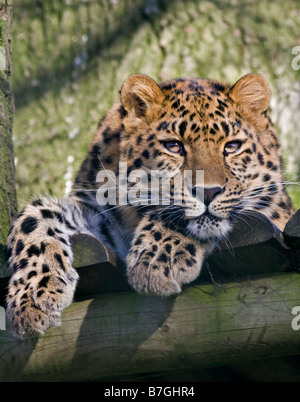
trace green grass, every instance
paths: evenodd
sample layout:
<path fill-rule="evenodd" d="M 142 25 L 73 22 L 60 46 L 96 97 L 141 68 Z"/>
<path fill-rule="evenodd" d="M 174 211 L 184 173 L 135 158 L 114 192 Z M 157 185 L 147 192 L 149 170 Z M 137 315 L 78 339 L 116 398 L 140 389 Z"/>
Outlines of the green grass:
<path fill-rule="evenodd" d="M 278 127 L 283 145 L 288 181 L 299 182 L 300 150 L 299 122 L 300 118 L 299 84 L 300 70 L 294 71 L 291 66 L 293 46 L 300 44 L 300 20 L 299 1 L 274 2 L 249 0 L 240 2 L 234 1 L 158 1 L 108 0 L 96 1 L 70 0 L 63 2 L 46 0 L 42 2 L 15 0 L 13 31 L 14 85 L 16 108 L 14 123 L 14 135 L 18 199 L 20 208 L 33 197 L 48 193 L 60 197 L 64 195 L 67 179 L 74 176 L 84 156 L 98 121 L 117 98 L 119 89 L 123 81 L 128 75 L 138 72 L 147 74 L 159 81 L 180 76 L 198 76 L 234 82 L 243 74 L 251 71 L 263 74 L 270 84 L 273 95 L 271 106 L 271 116 Z M 300 196 L 299 185 L 288 186 L 296 208 L 300 208 Z"/>

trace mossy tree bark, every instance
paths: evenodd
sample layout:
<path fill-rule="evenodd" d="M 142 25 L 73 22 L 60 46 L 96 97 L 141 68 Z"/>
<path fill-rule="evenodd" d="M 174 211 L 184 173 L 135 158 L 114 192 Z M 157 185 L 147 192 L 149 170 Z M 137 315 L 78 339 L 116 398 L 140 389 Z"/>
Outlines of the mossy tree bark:
<path fill-rule="evenodd" d="M 7 234 L 12 221 L 17 211 L 17 205 L 15 185 L 15 177 L 12 136 L 13 114 L 13 98 L 11 86 L 11 74 L 12 70 L 11 53 L 11 34 L 12 0 L 0 1 L 0 243 L 5 244 Z"/>

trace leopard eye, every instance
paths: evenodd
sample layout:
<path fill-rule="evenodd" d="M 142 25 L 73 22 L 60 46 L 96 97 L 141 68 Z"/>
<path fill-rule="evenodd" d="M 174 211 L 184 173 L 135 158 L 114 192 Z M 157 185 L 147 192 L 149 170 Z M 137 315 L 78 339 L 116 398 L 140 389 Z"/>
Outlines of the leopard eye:
<path fill-rule="evenodd" d="M 236 152 L 241 148 L 242 144 L 242 142 L 240 141 L 231 141 L 226 144 L 225 143 L 224 149 L 224 153 L 225 155 L 230 154 L 232 154 Z"/>
<path fill-rule="evenodd" d="M 164 147 L 170 152 L 177 154 L 184 154 L 185 151 L 183 143 L 179 141 L 175 140 L 170 140 L 172 141 L 167 141 L 163 143 Z"/>

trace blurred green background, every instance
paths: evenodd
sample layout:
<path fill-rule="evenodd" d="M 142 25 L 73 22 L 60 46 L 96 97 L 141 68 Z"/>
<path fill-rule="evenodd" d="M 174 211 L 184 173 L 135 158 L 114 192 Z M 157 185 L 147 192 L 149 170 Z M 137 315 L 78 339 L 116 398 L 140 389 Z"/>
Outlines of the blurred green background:
<path fill-rule="evenodd" d="M 288 188 L 296 208 L 300 208 L 299 174 L 300 168 L 300 70 L 292 69 L 292 49 L 300 43 L 300 2 L 296 0 L 266 1 L 249 0 L 245 1 L 164 0 L 13 0 L 13 58 L 14 62 L 13 81 L 16 110 L 14 120 L 14 136 L 17 185 L 19 208 L 34 197 L 44 194 L 51 194 L 60 197 L 67 193 L 78 168 L 85 155 L 98 121 L 118 97 L 118 91 L 124 79 L 132 73 L 144 73 L 159 81 L 182 76 L 196 76 L 221 80 L 233 83 L 244 74 L 250 72 L 259 72 L 268 80 L 273 94 L 271 105 L 271 115 L 279 130 L 284 149 L 286 177 L 292 184 Z"/>

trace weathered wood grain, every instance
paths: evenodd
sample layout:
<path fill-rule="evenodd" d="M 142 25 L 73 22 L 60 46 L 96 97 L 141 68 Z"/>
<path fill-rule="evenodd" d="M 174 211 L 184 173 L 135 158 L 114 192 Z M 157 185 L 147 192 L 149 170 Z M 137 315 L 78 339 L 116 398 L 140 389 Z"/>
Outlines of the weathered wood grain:
<path fill-rule="evenodd" d="M 30 380 L 34 381 L 105 380 L 148 378 L 150 375 L 194 368 L 209 367 L 249 360 L 291 355 L 300 353 L 300 333 L 292 329 L 291 324 L 293 317 L 291 310 L 296 305 L 300 305 L 300 275 L 295 273 L 273 275 L 249 281 L 230 283 L 226 285 L 201 284 L 186 288 L 179 296 L 170 298 L 148 297 L 127 292 L 99 294 L 92 298 L 75 302 L 64 311 L 62 326 L 49 330 L 44 337 L 20 341 L 12 338 L 8 331 L 0 331 L 0 381 Z"/>

